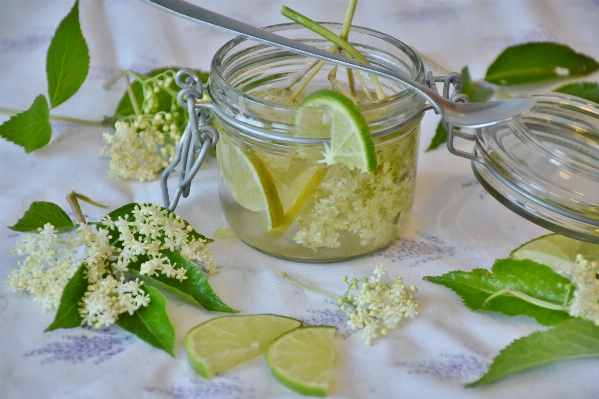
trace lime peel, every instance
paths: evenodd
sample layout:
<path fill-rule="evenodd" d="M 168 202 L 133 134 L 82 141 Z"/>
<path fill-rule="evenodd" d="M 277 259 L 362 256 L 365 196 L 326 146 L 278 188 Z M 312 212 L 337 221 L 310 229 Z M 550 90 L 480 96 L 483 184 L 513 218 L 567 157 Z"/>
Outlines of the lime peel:
<path fill-rule="evenodd" d="M 299 393 L 306 395 L 324 397 L 330 389 L 334 375 L 335 347 L 335 327 L 327 326 L 314 326 L 310 327 L 299 327 L 284 334 L 271 342 L 266 350 L 266 360 L 273 374 L 282 384 Z"/>
<path fill-rule="evenodd" d="M 302 321 L 288 317 L 270 314 L 261 314 L 257 315 L 237 315 L 214 318 L 196 326 L 189 331 L 185 339 L 185 347 L 190 364 L 199 375 L 205 378 L 210 378 L 238 364 L 253 358 L 262 353 L 270 342 L 284 333 L 302 325 Z"/>
<path fill-rule="evenodd" d="M 294 116 L 294 124 L 297 136 L 308 137 L 331 137 L 331 146 L 325 145 L 324 160 L 320 161 L 325 163 L 329 166 L 338 163 L 346 165 L 352 170 L 356 167 L 365 172 L 373 172 L 377 167 L 377 158 L 374 144 L 368 123 L 357 107 L 350 99 L 335 91 L 327 89 L 323 89 L 314 92 L 307 96 L 300 105 Z M 326 112 L 324 112 L 320 121 L 313 120 L 317 113 L 306 108 L 320 107 L 325 108 Z"/>

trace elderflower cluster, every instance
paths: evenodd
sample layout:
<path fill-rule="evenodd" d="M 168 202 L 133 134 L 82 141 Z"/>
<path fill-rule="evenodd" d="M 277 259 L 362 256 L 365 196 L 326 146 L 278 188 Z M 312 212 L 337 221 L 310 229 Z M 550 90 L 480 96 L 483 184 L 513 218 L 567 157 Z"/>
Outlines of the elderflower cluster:
<path fill-rule="evenodd" d="M 569 306 L 569 314 L 575 317 L 583 318 L 593 322 L 599 327 L 599 280 L 597 276 L 599 272 L 599 262 L 591 262 L 587 260 L 581 255 L 577 255 L 574 262 L 564 262 L 554 267 L 556 271 L 572 281 L 577 286 L 574 291 L 572 300 Z"/>
<path fill-rule="evenodd" d="M 114 134 L 104 133 L 103 138 L 106 145 L 100 151 L 100 155 L 106 155 L 110 157 L 109 170 L 109 176 L 119 179 L 135 179 L 141 181 L 154 180 L 159 172 L 168 166 L 175 156 L 176 152 L 176 147 L 183 133 L 183 125 L 173 122 L 173 117 L 171 113 L 158 113 L 154 115 L 142 115 L 134 117 L 132 121 L 122 120 L 116 122 Z"/>
<path fill-rule="evenodd" d="M 37 234 L 26 234 L 16 244 L 13 255 L 23 257 L 23 261 L 18 261 L 19 268 L 12 270 L 6 281 L 14 292 L 26 292 L 32 296 L 34 303 L 42 307 L 42 311 L 54 310 L 58 307 L 63 290 L 68 281 L 80 266 L 81 262 L 77 259 L 78 249 L 83 243 L 82 238 L 77 234 L 72 233 L 58 234 L 55 228 L 51 224 L 47 224 L 42 228 L 40 228 Z"/>
<path fill-rule="evenodd" d="M 161 275 L 181 281 L 187 278 L 185 267 L 179 267 L 163 254 L 165 250 L 178 252 L 186 259 L 200 263 L 209 272 L 215 271 L 205 240 L 194 231 L 182 218 L 155 204 L 143 204 L 135 207 L 130 214 L 113 220 L 108 216 L 97 226 L 81 223 L 74 232 L 60 233 L 48 222 L 37 234 L 25 234 L 22 240 L 18 242 L 13 253 L 26 258 L 17 264 L 21 267 L 13 270 L 6 281 L 14 292 L 28 292 L 44 311 L 57 309 L 65 286 L 78 269 L 84 264 L 83 274 L 89 286 L 79 305 L 79 313 L 83 319 L 82 323 L 98 328 L 107 327 L 116 322 L 118 316 L 126 312 L 132 314 L 141 307 L 149 304 L 150 298 L 143 289 L 143 281 L 125 279 L 125 272 L 136 267 L 139 274 L 153 276 Z"/>
<path fill-rule="evenodd" d="M 419 301 L 413 299 L 412 294 L 417 293 L 417 288 L 413 285 L 408 288 L 400 276 L 394 276 L 391 281 L 384 281 L 387 274 L 387 268 L 381 263 L 375 269 L 372 276 L 361 280 L 353 279 L 349 282 L 347 276 L 342 277 L 344 281 L 348 282 L 348 291 L 345 296 L 339 299 L 339 305 L 349 318 L 348 325 L 354 330 L 361 330 L 363 338 L 367 345 L 371 345 L 373 340 L 381 335 L 387 335 L 390 330 L 398 328 L 402 320 L 414 318 L 418 313 L 418 307 Z M 352 290 L 358 291 L 355 295 L 348 292 Z"/>
<path fill-rule="evenodd" d="M 141 181 L 154 180 L 161 171 L 172 162 L 176 153 L 176 149 L 188 119 L 185 110 L 176 102 L 177 92 L 169 88 L 174 80 L 175 71 L 168 70 L 158 75 L 148 78 L 142 82 L 143 94 L 143 103 L 139 105 L 141 114 L 125 118 L 116 122 L 114 134 L 104 133 L 103 137 L 105 145 L 100 151 L 100 155 L 106 155 L 110 157 L 109 170 L 109 176 L 119 179 L 135 179 Z M 159 112 L 160 106 L 164 107 L 163 101 L 170 101 L 170 110 Z M 160 93 L 166 93 L 166 98 L 158 97 Z"/>
<path fill-rule="evenodd" d="M 347 231 L 358 236 L 362 246 L 372 245 L 376 247 L 388 242 L 396 235 L 398 222 L 402 215 L 407 215 L 411 206 L 413 191 L 414 173 L 412 169 L 398 163 L 384 162 L 382 166 L 372 173 L 364 173 L 357 169 L 351 170 L 343 165 L 332 165 L 315 198 L 313 209 L 300 222 L 306 226 L 299 230 L 294 237 L 296 243 L 315 250 L 325 247 L 330 248 L 340 248 L 341 232 Z"/>

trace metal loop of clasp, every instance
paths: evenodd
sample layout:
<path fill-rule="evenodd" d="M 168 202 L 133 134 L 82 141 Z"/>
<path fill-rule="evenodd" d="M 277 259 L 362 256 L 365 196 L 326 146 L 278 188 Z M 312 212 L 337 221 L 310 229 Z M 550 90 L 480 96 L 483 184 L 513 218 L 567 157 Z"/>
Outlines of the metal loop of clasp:
<path fill-rule="evenodd" d="M 429 71 L 426 76 L 425 82 L 429 88 L 433 89 L 438 94 L 436 83 L 443 82 L 443 97 L 456 102 L 468 103 L 470 101 L 467 95 L 460 92 L 464 85 L 464 78 L 458 73 L 453 72 L 443 76 L 435 76 Z M 476 141 L 476 136 L 461 131 L 443 119 L 443 126 L 447 134 L 447 148 L 451 154 L 479 162 L 484 162 L 480 156 L 467 152 L 456 149 L 454 145 L 454 138 L 459 137 L 471 141 Z M 451 90 L 453 86 L 453 91 Z"/>
<path fill-rule="evenodd" d="M 175 78 L 177 85 L 182 88 L 177 97 L 178 104 L 187 108 L 189 116 L 189 122 L 177 146 L 176 154 L 172 162 L 165 169 L 160 180 L 164 206 L 173 212 L 176 207 L 181 196 L 185 197 L 189 195 L 191 183 L 207 155 L 209 148 L 215 146 L 219 138 L 217 130 L 209 124 L 214 117 L 209 103 L 197 103 L 203 96 L 203 87 L 201 81 L 193 70 L 187 69 L 182 69 L 177 72 Z M 168 176 L 179 164 L 179 183 L 172 199 L 170 197 L 167 182 Z"/>

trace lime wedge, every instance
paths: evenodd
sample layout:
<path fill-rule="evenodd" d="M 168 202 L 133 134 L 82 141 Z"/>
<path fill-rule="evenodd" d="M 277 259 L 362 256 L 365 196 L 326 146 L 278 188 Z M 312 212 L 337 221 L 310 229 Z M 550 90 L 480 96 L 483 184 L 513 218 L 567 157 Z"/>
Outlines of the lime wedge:
<path fill-rule="evenodd" d="M 185 339 L 185 347 L 191 367 L 202 377 L 210 378 L 240 363 L 255 357 L 262 353 L 271 341 L 286 332 L 302 325 L 300 320 L 281 316 L 265 314 L 266 315 L 226 316 L 212 319 L 194 327 L 188 333 Z"/>
<path fill-rule="evenodd" d="M 288 332 L 271 342 L 266 351 L 266 360 L 275 377 L 288 388 L 305 395 L 318 396 L 326 396 L 332 382 L 334 374 L 335 346 L 335 327 L 300 327 Z"/>
<path fill-rule="evenodd" d="M 325 162 L 330 165 L 337 163 L 344 164 L 352 170 L 356 167 L 363 171 L 373 172 L 377 166 L 377 159 L 374 144 L 368 123 L 353 102 L 339 93 L 328 89 L 322 89 L 314 92 L 307 96 L 295 112 L 294 119 L 295 135 L 304 137 L 331 138 L 331 148 L 325 147 Z M 321 108 L 316 111 L 312 108 Z"/>
<path fill-rule="evenodd" d="M 251 211 L 258 212 L 266 211 L 270 228 L 276 228 L 284 223 L 284 210 L 273 177 L 260 158 L 249 148 L 244 150 L 225 140 L 220 140 L 218 144 L 219 148 L 218 155 L 219 166 L 227 186 L 238 203 L 245 208 Z"/>
<path fill-rule="evenodd" d="M 599 244 L 593 244 L 577 240 L 557 234 L 549 234 L 529 241 L 513 251 L 510 255 L 513 259 L 530 259 L 536 262 L 555 268 L 564 268 L 566 262 L 573 262 L 578 254 L 582 255 L 586 259 L 590 261 L 599 261 Z"/>

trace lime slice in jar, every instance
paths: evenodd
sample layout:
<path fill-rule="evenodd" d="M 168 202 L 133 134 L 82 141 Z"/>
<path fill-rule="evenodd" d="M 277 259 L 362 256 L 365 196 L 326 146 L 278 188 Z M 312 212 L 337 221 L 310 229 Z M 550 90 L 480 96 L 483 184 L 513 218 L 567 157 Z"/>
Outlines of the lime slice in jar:
<path fill-rule="evenodd" d="M 511 259 L 529 259 L 542 264 L 555 268 L 563 268 L 564 262 L 573 262 L 577 254 L 579 254 L 589 261 L 599 261 L 599 244 L 593 244 L 577 240 L 554 233 L 536 238 L 524 244 L 510 253 Z"/>
<path fill-rule="evenodd" d="M 334 373 L 335 349 L 335 328 L 327 326 L 318 326 L 316 327 L 300 327 L 286 333 L 271 342 L 266 350 L 266 360 L 274 376 L 282 383 L 289 388 L 304 395 L 319 396 L 326 396 L 332 384 Z"/>
<path fill-rule="evenodd" d="M 185 340 L 185 347 L 191 367 L 200 375 L 205 378 L 210 378 L 238 364 L 253 358 L 264 352 L 270 342 L 284 333 L 302 325 L 302 321 L 287 317 L 268 314 L 256 315 L 225 316 L 212 319 L 194 327 L 187 334 Z"/>
<path fill-rule="evenodd" d="M 251 211 L 258 212 L 266 211 L 268 218 L 269 228 L 276 228 L 284 224 L 285 217 L 282 203 L 272 176 L 260 158 L 249 148 L 243 150 L 237 146 L 225 140 L 220 140 L 218 162 L 226 184 L 238 204 Z"/>
<path fill-rule="evenodd" d="M 377 166 L 377 159 L 373 139 L 367 122 L 355 104 L 349 99 L 337 92 L 327 89 L 323 89 L 314 92 L 306 97 L 295 112 L 293 121 L 296 136 L 320 138 L 331 137 L 331 148 L 325 147 L 325 160 L 328 165 L 338 163 L 343 164 L 352 169 L 356 167 L 365 172 L 373 172 Z M 315 106 L 322 109 L 322 111 L 314 110 Z"/>

